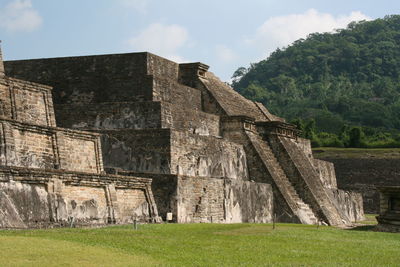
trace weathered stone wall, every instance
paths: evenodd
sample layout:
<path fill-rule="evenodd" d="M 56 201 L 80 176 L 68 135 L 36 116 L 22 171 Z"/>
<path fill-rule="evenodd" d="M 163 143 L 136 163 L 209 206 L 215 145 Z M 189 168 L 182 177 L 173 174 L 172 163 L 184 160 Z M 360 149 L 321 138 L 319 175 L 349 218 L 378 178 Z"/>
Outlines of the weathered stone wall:
<path fill-rule="evenodd" d="M 145 102 L 139 102 L 101 103 L 93 105 L 78 105 L 70 104 L 56 105 L 56 117 L 59 127 L 82 129 L 145 129 L 162 128 L 161 109 L 161 102 L 155 102 L 147 101 Z"/>
<path fill-rule="evenodd" d="M 121 54 L 94 56 L 60 58 L 31 60 L 11 61 L 6 63 L 6 73 L 8 76 L 45 84 L 52 85 L 55 89 L 53 93 L 54 103 L 59 104 L 65 104 L 70 103 L 79 104 L 113 102 L 138 101 L 151 101 L 158 98 L 156 93 L 153 97 L 152 91 L 153 87 L 158 88 L 159 82 L 154 80 L 153 77 L 169 77 L 173 80 L 177 80 L 178 76 L 178 64 L 173 62 L 149 53 L 130 53 L 128 54 Z"/>
<path fill-rule="evenodd" d="M 48 132 L 36 131 L 33 129 L 28 129 L 21 127 L 14 127 L 10 129 L 11 124 L 2 123 L 6 133 L 11 133 L 11 135 L 5 137 L 5 140 L 11 140 L 2 145 L 6 147 L 4 157 L 5 161 L 3 165 L 38 168 L 49 169 L 53 168 L 56 161 L 55 151 L 53 149 L 53 134 Z"/>
<path fill-rule="evenodd" d="M 0 228 L 18 228 L 78 225 L 104 225 L 108 223 L 131 223 L 133 217 L 140 221 L 159 220 L 156 208 L 150 187 L 151 179 L 111 175 L 92 175 L 84 173 L 53 171 L 42 171 L 29 169 L 0 167 Z"/>
<path fill-rule="evenodd" d="M 318 174 L 325 188 L 337 189 L 337 184 L 335 171 L 333 163 L 321 160 L 315 159 L 311 159 L 314 167 Z"/>
<path fill-rule="evenodd" d="M 50 221 L 50 213 L 47 190 L 45 185 L 41 184 L 31 184 L 12 181 L 2 182 L 0 184 L 0 228 L 15 228 L 38 227 L 47 225 Z M 4 173 L 0 178 L 2 181 L 4 178 Z"/>
<path fill-rule="evenodd" d="M 212 177 L 223 177 L 235 179 L 245 180 L 249 179 L 248 175 L 246 155 L 242 146 L 234 143 L 226 141 L 220 138 L 193 135 L 178 131 L 171 131 L 171 173 L 175 174 L 191 176 Z"/>
<path fill-rule="evenodd" d="M 85 224 L 98 224 L 103 225 L 108 223 L 108 216 L 107 201 L 105 192 L 105 188 L 100 187 L 76 186 L 61 184 L 58 193 L 59 194 L 57 211 L 57 219 L 64 222 L 71 221 L 73 217 L 77 222 Z"/>
<path fill-rule="evenodd" d="M 256 183 L 248 181 L 239 181 L 228 179 L 219 179 L 203 177 L 191 177 L 179 176 L 178 181 L 177 222 L 182 223 L 210 222 L 231 223 L 249 222 L 264 223 L 272 222 L 273 206 L 273 196 L 271 186 L 267 184 Z"/>
<path fill-rule="evenodd" d="M 147 53 L 139 53 L 135 54 L 125 54 L 100 56 L 74 57 L 64 58 L 14 61 L 6 63 L 6 74 L 9 76 L 50 85 L 54 87 L 53 97 L 56 104 L 63 104 L 67 103 L 84 104 L 88 103 L 131 101 L 146 99 L 150 101 L 152 97 L 150 88 L 152 87 L 152 78 L 147 76 Z M 139 75 L 142 79 L 134 79 Z"/>
<path fill-rule="evenodd" d="M 177 175 L 165 174 L 136 173 L 132 171 L 128 171 L 120 169 L 112 168 L 106 171 L 122 175 L 139 177 L 152 178 L 151 188 L 157 208 L 159 216 L 165 221 L 167 213 L 172 213 L 174 218 L 173 219 L 176 223 L 177 207 L 177 193 L 178 177 Z"/>
<path fill-rule="evenodd" d="M 104 166 L 108 168 L 118 168 L 143 173 L 153 173 L 176 174 L 193 176 L 218 177 L 226 177 L 236 179 L 248 180 L 247 166 L 245 153 L 242 146 L 213 137 L 201 136 L 184 132 L 165 129 L 152 130 L 124 130 L 116 131 L 106 130 L 102 131 L 102 146 Z"/>
<path fill-rule="evenodd" d="M 338 189 L 328 188 L 327 190 L 330 195 L 332 199 L 334 199 L 339 207 L 346 215 L 352 222 L 358 222 L 364 220 L 363 198 L 361 194 L 353 191 L 347 191 Z"/>
<path fill-rule="evenodd" d="M 169 129 L 150 129 L 146 130 L 103 130 L 98 132 L 102 133 L 101 141 L 104 165 L 107 168 L 119 168 L 140 173 L 156 173 L 167 174 L 171 173 L 171 157 L 170 138 L 171 134 Z"/>
<path fill-rule="evenodd" d="M 311 145 L 311 141 L 308 139 L 298 137 L 295 143 L 306 155 L 309 159 L 313 159 L 313 157 Z"/>
<path fill-rule="evenodd" d="M 181 131 L 184 131 L 188 133 L 201 135 L 206 136 L 220 136 L 220 117 L 212 114 L 207 113 L 197 110 L 182 108 L 182 106 L 163 103 L 163 128 L 170 128 Z"/>
<path fill-rule="evenodd" d="M 172 79 L 173 80 L 178 80 L 179 64 L 169 60 L 150 53 L 143 53 L 141 54 L 146 54 L 147 58 L 147 62 L 146 69 L 148 75 L 151 75 L 161 77 L 168 77 Z M 125 55 L 132 57 L 130 56 L 135 55 L 135 53 L 130 53 L 132 54 L 127 54 Z"/>
<path fill-rule="evenodd" d="M 0 165 L 9 166 L 25 167 L 47 169 L 62 169 L 76 171 L 86 171 L 92 173 L 100 173 L 103 169 L 102 160 L 100 154 L 100 144 L 98 134 L 54 128 L 36 126 L 12 121 L 0 120 Z"/>
<path fill-rule="evenodd" d="M 197 110 L 201 110 L 201 91 L 194 88 L 189 87 L 185 86 L 170 78 L 155 76 L 153 76 L 153 86 L 152 90 L 153 94 L 153 101 L 159 101 L 168 103 L 172 103 L 184 108 Z"/>
<path fill-rule="evenodd" d="M 396 232 L 400 233 L 400 186 L 384 186 L 377 188 L 380 194 L 380 207 L 379 216 L 377 216 L 378 225 L 376 226 L 375 230 L 379 231 L 390 232 Z"/>
<path fill-rule="evenodd" d="M 225 222 L 230 223 L 248 222 L 255 223 L 271 223 L 274 212 L 274 200 L 272 188 L 271 184 L 261 183 L 257 183 L 250 181 L 243 181 L 227 180 L 226 178 L 225 183 L 225 201 L 224 201 L 226 213 L 225 218 L 226 216 Z"/>
<path fill-rule="evenodd" d="M 116 196 L 118 201 L 118 205 L 120 216 L 119 220 L 123 223 L 132 223 L 134 219 L 139 219 L 145 217 L 150 218 L 150 209 L 148 201 L 145 194 L 145 191 L 141 190 L 124 188 L 124 189 L 116 189 Z"/>
<path fill-rule="evenodd" d="M 177 194 L 177 222 L 180 223 L 210 222 L 221 223 L 225 221 L 224 204 L 225 197 L 224 196 L 224 179 L 213 179 L 202 177 L 178 177 L 178 186 L 177 190 L 180 194 Z"/>
<path fill-rule="evenodd" d="M 55 126 L 55 119 L 51 94 L 51 87 L 10 78 L 0 79 L 0 116 L 4 118 L 37 125 L 48 126 Z"/>
<path fill-rule="evenodd" d="M 327 157 L 321 158 L 316 154 L 317 157 L 333 163 L 335 167 L 338 187 L 347 190 L 351 190 L 362 194 L 364 203 L 364 209 L 366 213 L 379 213 L 379 194 L 375 187 L 380 186 L 400 186 L 400 160 L 396 158 L 328 158 Z"/>
<path fill-rule="evenodd" d="M 59 164 L 62 169 L 86 172 L 93 173 L 99 173 L 103 171 L 102 158 L 100 154 L 100 144 L 98 136 L 78 134 L 71 132 L 57 132 L 57 141 L 59 157 Z"/>
<path fill-rule="evenodd" d="M 201 135 L 209 135 L 220 136 L 219 121 L 219 116 L 214 115 L 197 110 L 189 109 L 185 109 L 181 106 L 164 102 L 155 102 L 147 101 L 145 102 L 139 102 L 101 103 L 94 105 L 80 105 L 68 104 L 56 105 L 56 118 L 60 127 L 88 130 L 105 129 L 146 129 L 169 128 Z"/>

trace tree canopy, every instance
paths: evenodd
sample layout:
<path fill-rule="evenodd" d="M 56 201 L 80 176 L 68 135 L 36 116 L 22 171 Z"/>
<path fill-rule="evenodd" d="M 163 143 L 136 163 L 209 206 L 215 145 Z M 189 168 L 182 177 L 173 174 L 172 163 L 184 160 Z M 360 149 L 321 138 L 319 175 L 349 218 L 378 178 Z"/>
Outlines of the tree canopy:
<path fill-rule="evenodd" d="M 272 112 L 289 120 L 300 119 L 307 121 L 311 119 L 315 120 L 317 134 L 323 132 L 339 136 L 344 126 L 364 127 L 362 131 L 378 133 L 392 133 L 392 138 L 396 138 L 400 128 L 400 15 L 393 15 L 372 21 L 351 22 L 346 29 L 337 30 L 333 33 L 312 33 L 305 39 L 298 40 L 286 48 L 276 50 L 266 59 L 251 65 L 248 69 L 241 67 L 234 73 L 232 87 L 246 97 L 263 103 Z"/>

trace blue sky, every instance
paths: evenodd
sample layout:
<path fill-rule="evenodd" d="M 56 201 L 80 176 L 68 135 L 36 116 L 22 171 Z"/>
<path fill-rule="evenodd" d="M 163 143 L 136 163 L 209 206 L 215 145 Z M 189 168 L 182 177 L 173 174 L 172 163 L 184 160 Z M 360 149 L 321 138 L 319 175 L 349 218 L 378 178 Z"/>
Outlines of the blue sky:
<path fill-rule="evenodd" d="M 400 0 L 364 0 L 308 1 L 282 0 L 278 1 L 264 0 L 231 1 L 223 0 L 44 0 L 0 0 L 0 38 L 3 42 L 3 52 L 5 60 L 52 57 L 148 51 L 179 62 L 195 62 L 200 61 L 209 65 L 211 70 L 224 80 L 228 80 L 237 68 L 265 58 L 278 47 L 284 47 L 297 39 L 302 38 L 313 32 L 328 32 L 338 28 L 344 28 L 349 22 L 356 20 L 380 18 L 390 14 L 400 14 Z"/>

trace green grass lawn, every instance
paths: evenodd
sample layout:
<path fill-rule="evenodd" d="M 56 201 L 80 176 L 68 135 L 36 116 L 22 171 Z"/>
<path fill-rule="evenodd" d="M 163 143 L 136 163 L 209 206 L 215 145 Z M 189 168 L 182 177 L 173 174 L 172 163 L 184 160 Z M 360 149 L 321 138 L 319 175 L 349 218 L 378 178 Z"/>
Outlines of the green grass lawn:
<path fill-rule="evenodd" d="M 268 265 L 293 266 L 400 266 L 400 234 L 383 233 L 367 231 L 374 226 L 364 226 L 354 230 L 343 230 L 330 227 L 321 227 L 290 224 L 278 224 L 275 230 L 268 224 L 161 224 L 157 225 L 141 225 L 138 231 L 129 226 L 119 226 L 95 229 L 65 229 L 0 231 L 0 266 L 264 266 Z"/>
<path fill-rule="evenodd" d="M 389 158 L 400 159 L 400 148 L 375 148 L 371 149 L 361 148 L 346 148 L 324 147 L 320 147 L 316 148 L 313 148 L 313 153 L 316 158 Z"/>

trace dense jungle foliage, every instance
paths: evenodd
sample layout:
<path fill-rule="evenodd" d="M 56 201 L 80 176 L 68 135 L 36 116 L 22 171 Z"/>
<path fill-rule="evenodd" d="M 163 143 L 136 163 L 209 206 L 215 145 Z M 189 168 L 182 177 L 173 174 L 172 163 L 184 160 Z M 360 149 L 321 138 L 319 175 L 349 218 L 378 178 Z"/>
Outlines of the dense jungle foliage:
<path fill-rule="evenodd" d="M 246 97 L 263 103 L 272 112 L 298 125 L 306 137 L 312 138 L 314 146 L 363 147 L 400 147 L 400 15 L 393 15 L 372 21 L 351 22 L 346 29 L 337 30 L 333 33 L 312 33 L 307 38 L 298 40 L 288 47 L 276 50 L 266 60 L 253 64 L 248 69 L 241 67 L 232 76 L 232 87 Z"/>

